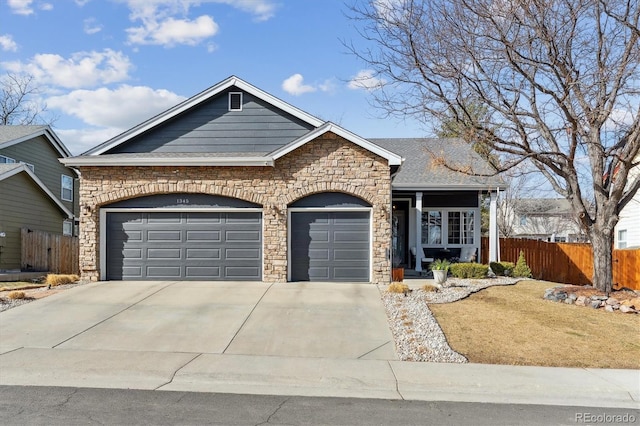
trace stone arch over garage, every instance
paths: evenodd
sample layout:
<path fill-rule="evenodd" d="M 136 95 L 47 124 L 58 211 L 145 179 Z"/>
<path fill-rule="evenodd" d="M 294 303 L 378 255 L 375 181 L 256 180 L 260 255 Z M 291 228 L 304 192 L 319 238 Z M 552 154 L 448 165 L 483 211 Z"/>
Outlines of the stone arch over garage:
<path fill-rule="evenodd" d="M 99 208 L 108 205 L 125 200 L 156 195 L 180 193 L 214 195 L 237 199 L 260 205 L 264 205 L 262 194 L 215 184 L 173 183 L 147 183 L 125 188 L 121 188 L 108 192 L 104 192 L 95 198 L 95 207 Z"/>
<path fill-rule="evenodd" d="M 341 193 L 356 197 L 365 201 L 371 206 L 376 205 L 376 197 L 372 194 L 358 186 L 353 185 L 340 182 L 331 182 L 329 183 L 323 182 L 311 184 L 302 188 L 298 188 L 293 191 L 291 191 L 285 199 L 288 207 L 301 199 L 320 193 L 329 193 L 333 192 L 337 193 Z"/>

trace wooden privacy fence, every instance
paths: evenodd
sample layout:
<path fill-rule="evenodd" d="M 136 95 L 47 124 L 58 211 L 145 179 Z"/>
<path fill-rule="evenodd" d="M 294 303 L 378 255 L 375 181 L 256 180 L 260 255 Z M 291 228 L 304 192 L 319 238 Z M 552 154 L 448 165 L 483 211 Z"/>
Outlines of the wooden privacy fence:
<path fill-rule="evenodd" d="M 500 258 L 504 261 L 517 262 L 521 249 L 523 252 L 528 265 L 532 271 L 534 278 L 561 283 L 581 285 L 591 285 L 593 270 L 593 253 L 590 243 L 556 243 L 526 239 L 500 238 Z M 616 289 L 623 287 L 640 290 L 640 249 L 625 249 L 623 250 L 613 250 L 613 282 Z M 488 238 L 483 237 L 481 242 L 482 262 L 488 264 Z"/>
<path fill-rule="evenodd" d="M 23 270 L 44 271 L 53 273 L 68 274 L 79 274 L 79 245 L 77 237 L 66 236 L 21 228 L 21 266 Z"/>

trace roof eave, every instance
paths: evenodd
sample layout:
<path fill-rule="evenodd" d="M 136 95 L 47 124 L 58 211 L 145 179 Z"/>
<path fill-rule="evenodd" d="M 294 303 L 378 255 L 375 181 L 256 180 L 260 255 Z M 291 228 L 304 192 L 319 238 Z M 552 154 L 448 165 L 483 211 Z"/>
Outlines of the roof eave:
<path fill-rule="evenodd" d="M 412 183 L 396 184 L 392 182 L 392 190 L 417 191 L 436 191 L 449 190 L 453 191 L 470 190 L 496 190 L 494 189 L 504 190 L 507 186 L 503 184 L 464 184 L 454 185 L 450 184 L 436 185 L 428 185 L 416 183 Z"/>
<path fill-rule="evenodd" d="M 69 157 L 72 155 L 70 152 L 49 126 L 48 125 L 34 132 L 6 142 L 0 144 L 0 148 L 4 148 L 24 142 L 30 140 L 39 136 L 44 136 L 58 152 L 62 157 Z"/>
<path fill-rule="evenodd" d="M 210 158 L 203 157 L 185 158 L 151 158 L 147 157 L 127 158 L 111 158 L 99 156 L 88 156 L 86 157 L 73 157 L 59 160 L 65 165 L 74 167 L 91 166 L 251 166 L 255 167 L 258 166 L 274 166 L 274 160 L 268 157 L 232 157 Z"/>

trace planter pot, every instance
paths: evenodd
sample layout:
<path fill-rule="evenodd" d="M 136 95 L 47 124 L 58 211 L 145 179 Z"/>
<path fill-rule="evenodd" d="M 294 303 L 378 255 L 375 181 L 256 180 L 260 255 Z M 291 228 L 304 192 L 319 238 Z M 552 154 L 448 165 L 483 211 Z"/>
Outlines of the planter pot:
<path fill-rule="evenodd" d="M 449 271 L 443 270 L 432 270 L 434 278 L 436 284 L 441 285 L 445 283 L 447 279 L 447 272 Z"/>
<path fill-rule="evenodd" d="M 392 281 L 395 282 L 403 282 L 404 276 L 404 268 L 392 268 Z"/>

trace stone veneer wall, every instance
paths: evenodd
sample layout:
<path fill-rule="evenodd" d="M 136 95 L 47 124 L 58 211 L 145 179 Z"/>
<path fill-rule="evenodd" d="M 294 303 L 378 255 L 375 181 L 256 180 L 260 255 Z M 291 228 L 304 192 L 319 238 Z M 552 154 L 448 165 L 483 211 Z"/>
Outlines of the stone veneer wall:
<path fill-rule="evenodd" d="M 371 281 L 375 283 L 389 283 L 391 266 L 387 254 L 390 247 L 391 234 L 389 212 L 391 193 L 390 169 L 386 160 L 332 133 L 328 132 L 276 161 L 275 167 L 92 167 L 81 167 L 80 203 L 81 208 L 80 235 L 80 269 L 83 278 L 95 281 L 100 278 L 99 247 L 100 236 L 99 215 L 100 207 L 121 200 L 143 196 L 176 192 L 214 194 L 245 200 L 263 205 L 263 280 L 267 282 L 285 282 L 287 278 L 287 205 L 308 195 L 320 192 L 343 192 L 362 198 L 372 205 L 373 237 Z"/>

